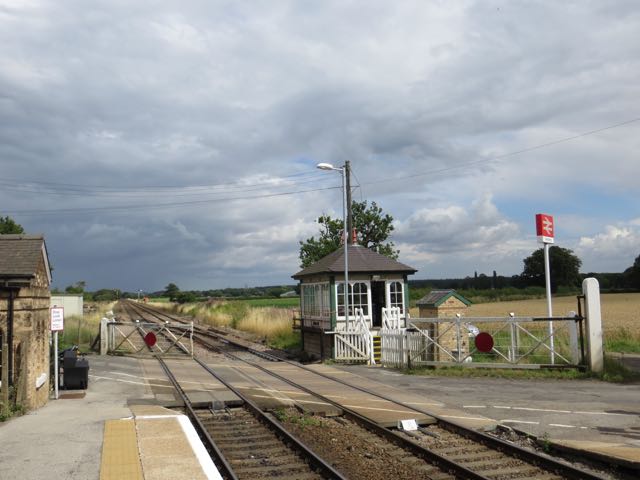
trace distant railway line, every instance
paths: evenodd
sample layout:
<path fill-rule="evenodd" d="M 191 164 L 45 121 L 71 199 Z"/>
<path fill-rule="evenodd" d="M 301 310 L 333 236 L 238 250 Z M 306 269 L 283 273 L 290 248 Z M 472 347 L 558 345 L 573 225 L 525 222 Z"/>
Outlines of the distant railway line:
<path fill-rule="evenodd" d="M 221 458 L 213 458 L 229 478 L 258 478 L 274 471 L 275 465 L 263 465 L 273 458 L 282 458 L 276 478 L 371 478 L 371 471 L 350 464 L 376 465 L 374 459 L 401 469 L 398 478 L 429 478 L 441 480 L 453 478 L 506 480 L 511 479 L 595 479 L 604 478 L 552 458 L 514 445 L 439 417 L 429 412 L 338 378 L 334 378 L 247 342 L 229 337 L 226 332 L 195 326 L 193 339 L 209 351 L 214 351 L 242 369 L 247 376 L 254 372 L 271 377 L 297 391 L 305 393 L 319 403 L 332 406 L 342 413 L 342 417 L 323 419 L 317 426 L 310 421 L 302 432 L 308 439 L 308 447 L 300 442 L 292 449 L 295 439 L 285 428 L 288 421 L 278 422 L 272 413 L 265 413 L 246 395 L 195 355 L 194 361 L 234 392 L 245 403 L 239 408 L 197 410 L 187 406 L 190 417 L 212 444 L 207 447 Z M 385 409 L 390 411 L 415 412 L 416 417 L 431 417 L 435 423 L 408 431 L 382 425 L 355 408 L 324 393 L 322 388 L 308 386 L 317 382 L 346 391 L 356 391 L 367 405 L 385 401 Z M 332 450 L 323 437 L 323 429 L 330 429 L 332 422 L 340 423 L 341 428 L 347 428 L 366 445 L 381 445 L 382 458 L 375 459 L 356 455 L 346 456 L 339 447 Z M 125 302 L 122 309 L 131 317 L 138 316 L 146 322 L 185 322 L 185 320 L 134 302 Z M 159 359 L 184 401 L 188 406 L 188 399 L 164 362 Z M 273 371 L 274 362 L 286 365 L 290 375 Z M 291 377 L 316 379 L 311 382 L 294 381 Z M 348 471 L 349 475 L 343 477 L 339 471 Z M 322 451 L 323 459 L 313 452 Z M 277 452 L 275 457 L 267 452 Z"/>

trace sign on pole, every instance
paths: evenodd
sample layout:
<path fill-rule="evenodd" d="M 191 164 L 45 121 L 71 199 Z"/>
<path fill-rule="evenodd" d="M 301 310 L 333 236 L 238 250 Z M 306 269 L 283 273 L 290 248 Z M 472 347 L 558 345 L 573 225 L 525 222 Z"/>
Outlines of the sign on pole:
<path fill-rule="evenodd" d="M 553 216 L 545 214 L 536 214 L 536 232 L 538 239 L 541 243 L 554 243 L 554 221 Z"/>
<path fill-rule="evenodd" d="M 553 216 L 546 214 L 536 214 L 536 232 L 539 242 L 544 243 L 544 256 L 545 278 L 547 306 L 548 317 L 552 317 L 553 313 L 552 306 L 550 278 L 550 271 L 549 252 L 550 244 L 554 243 L 555 234 L 554 227 L 554 221 Z M 551 353 L 551 363 L 555 364 L 555 355 L 553 329 L 553 322 L 549 319 L 549 341 Z"/>
<path fill-rule="evenodd" d="M 51 321 L 51 331 L 60 331 L 64 330 L 64 307 L 50 307 L 51 315 L 50 314 Z"/>
<path fill-rule="evenodd" d="M 53 344 L 54 342 L 54 383 L 55 399 L 58 399 L 59 376 L 58 353 L 58 332 L 64 330 L 64 308 L 55 306 L 50 308 L 50 328 L 54 336 Z"/>

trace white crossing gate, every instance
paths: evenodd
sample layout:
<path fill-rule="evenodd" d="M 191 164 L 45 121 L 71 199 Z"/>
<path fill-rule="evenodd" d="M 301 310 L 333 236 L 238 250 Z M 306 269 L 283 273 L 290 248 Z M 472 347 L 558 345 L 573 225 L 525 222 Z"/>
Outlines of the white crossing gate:
<path fill-rule="evenodd" d="M 357 362 L 375 363 L 373 356 L 373 337 L 365 320 L 361 309 L 355 309 L 355 320 L 348 331 L 346 330 L 332 332 L 334 335 L 334 360 L 340 362 L 346 362 L 350 363 Z"/>

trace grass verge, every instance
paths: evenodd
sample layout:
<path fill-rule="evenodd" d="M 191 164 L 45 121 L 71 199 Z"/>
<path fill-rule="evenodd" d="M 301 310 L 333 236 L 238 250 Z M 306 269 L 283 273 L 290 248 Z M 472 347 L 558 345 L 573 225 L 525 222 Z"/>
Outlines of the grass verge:
<path fill-rule="evenodd" d="M 473 378 L 482 377 L 516 379 L 565 380 L 585 380 L 596 379 L 613 383 L 633 383 L 640 382 L 640 372 L 634 372 L 615 359 L 605 355 L 604 364 L 604 370 L 601 374 L 575 369 L 535 369 L 473 368 L 458 366 L 416 368 L 404 370 L 408 375 L 417 375 L 447 377 L 458 377 Z"/>
<path fill-rule="evenodd" d="M 104 317 L 106 312 L 113 309 L 115 302 L 101 302 L 95 305 L 97 306 L 96 311 L 79 316 L 71 316 L 65 319 L 65 329 L 59 336 L 59 350 L 63 350 L 77 344 L 81 352 L 88 352 L 93 341 L 99 333 L 100 324 L 100 320 Z"/>

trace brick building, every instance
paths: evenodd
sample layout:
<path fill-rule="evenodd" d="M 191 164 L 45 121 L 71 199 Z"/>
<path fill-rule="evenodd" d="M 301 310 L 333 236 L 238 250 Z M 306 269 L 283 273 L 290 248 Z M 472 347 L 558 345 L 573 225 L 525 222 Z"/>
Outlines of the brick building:
<path fill-rule="evenodd" d="M 31 235 L 0 235 L 0 332 L 2 348 L 8 352 L 2 356 L 7 360 L 7 365 L 2 365 L 2 376 L 15 391 L 15 402 L 29 409 L 35 409 L 45 404 L 49 396 L 49 359 L 50 355 L 49 340 L 50 336 L 49 320 L 51 272 L 44 237 Z M 5 388 L 4 381 L 1 388 Z"/>
<path fill-rule="evenodd" d="M 433 290 L 415 303 L 419 310 L 419 318 L 455 318 L 458 313 L 462 314 L 470 304 L 472 303 L 454 290 Z M 445 323 L 430 323 L 425 326 L 429 331 L 429 335 L 437 340 L 439 344 L 448 350 L 457 352 L 458 346 L 458 334 L 454 323 L 443 322 Z M 432 348 L 429 354 L 432 360 L 448 360 L 443 356 L 441 351 Z M 468 338 L 465 336 L 460 345 L 461 352 L 468 352 Z M 419 320 L 415 320 L 416 325 L 423 327 Z"/>

